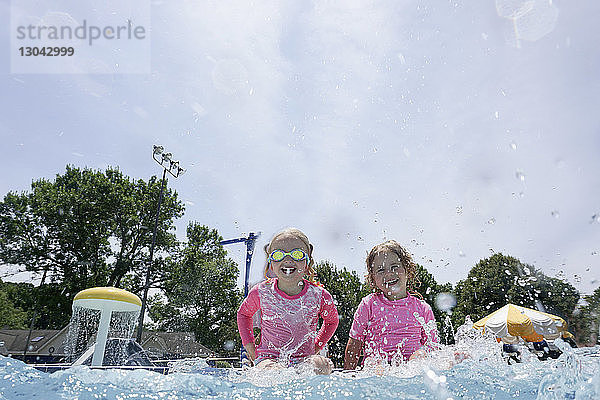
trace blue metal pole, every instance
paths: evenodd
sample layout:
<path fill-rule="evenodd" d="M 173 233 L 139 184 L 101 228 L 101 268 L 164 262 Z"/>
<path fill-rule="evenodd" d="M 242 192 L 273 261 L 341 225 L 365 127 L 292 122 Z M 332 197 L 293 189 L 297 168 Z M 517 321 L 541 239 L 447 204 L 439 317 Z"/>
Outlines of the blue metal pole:
<path fill-rule="evenodd" d="M 242 243 L 242 242 L 246 244 L 246 260 L 245 269 L 244 292 L 244 297 L 247 297 L 249 290 L 249 279 L 252 256 L 253 254 L 256 241 L 260 236 L 261 232 L 256 233 L 250 232 L 247 238 L 240 238 L 225 240 L 220 242 L 221 245 L 225 245 L 237 243 Z M 241 364 L 249 363 L 247 354 L 245 348 L 242 346 L 240 350 L 240 360 Z"/>
<path fill-rule="evenodd" d="M 238 238 L 234 239 L 224 240 L 220 242 L 221 245 L 225 245 L 238 243 L 242 243 L 242 242 L 246 244 L 246 259 L 245 270 L 244 293 L 244 297 L 246 297 L 248 293 L 249 289 L 249 278 L 252 258 L 255 245 L 256 241 L 260 236 L 261 232 L 256 233 L 250 232 L 247 238 Z"/>
<path fill-rule="evenodd" d="M 250 267 L 256 240 L 260 235 L 260 233 L 257 235 L 251 232 L 248 237 L 246 241 L 247 252 L 246 257 L 245 283 L 244 284 L 244 297 L 247 297 L 249 289 L 249 281 Z"/>

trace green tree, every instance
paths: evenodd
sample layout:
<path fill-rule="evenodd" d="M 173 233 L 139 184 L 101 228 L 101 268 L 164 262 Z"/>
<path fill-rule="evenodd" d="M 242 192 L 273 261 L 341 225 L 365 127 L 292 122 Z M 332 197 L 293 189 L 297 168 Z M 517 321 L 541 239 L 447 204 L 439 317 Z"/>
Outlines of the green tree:
<path fill-rule="evenodd" d="M 337 269 L 334 264 L 328 261 L 317 263 L 315 269 L 318 281 L 331 293 L 338 311 L 340 320 L 336 332 L 328 344 L 330 359 L 339 367 L 343 366 L 344 353 L 353 319 L 354 314 L 362 298 L 370 293 L 369 288 L 361 282 L 356 272 L 343 269 Z"/>
<path fill-rule="evenodd" d="M 52 283 L 35 286 L 33 284 L 21 282 L 22 283 L 4 283 L 4 291 L 11 302 L 21 310 L 26 310 L 26 324 L 28 328 L 35 312 L 35 323 L 34 327 L 37 329 L 62 329 L 70 320 L 72 300 L 64 294 L 60 286 Z"/>
<path fill-rule="evenodd" d="M 560 279 L 549 277 L 536 270 L 537 281 L 534 282 L 534 290 L 536 297 L 536 301 L 539 300 L 546 312 L 562 317 L 567 322 L 569 326 L 575 321 L 574 312 L 580 298 L 578 290 L 569 283 Z"/>
<path fill-rule="evenodd" d="M 546 311 L 560 316 L 568 322 L 572 317 L 576 305 L 579 299 L 579 294 L 575 288 L 568 283 L 555 278 L 548 277 L 530 265 L 524 264 L 515 258 L 497 253 L 486 259 L 482 260 L 470 270 L 467 278 L 456 285 L 457 305 L 453 314 L 453 321 L 455 325 L 464 323 L 465 318 L 468 314 L 474 322 L 508 303 L 535 309 L 543 307 Z"/>
<path fill-rule="evenodd" d="M 129 289 L 139 293 L 142 287 L 141 278 L 148 264 L 148 256 L 161 181 L 154 176 L 147 182 L 142 180 L 134 181 L 124 175 L 117 169 L 108 168 L 105 172 L 67 166 L 64 174 L 55 176 L 54 181 L 43 179 L 33 181 L 30 192 L 17 193 L 9 192 L 0 203 L 0 263 L 22 265 L 28 270 L 47 277 L 49 282 L 57 286 L 59 292 L 71 300 L 78 291 L 94 286 L 113 286 L 122 287 L 127 283 Z M 158 224 L 156 247 L 157 254 L 171 250 L 177 242 L 172 232 L 174 220 L 183 214 L 183 205 L 177 198 L 177 193 L 166 189 Z"/>
<path fill-rule="evenodd" d="M 451 324 L 446 320 L 449 314 L 437 308 L 436 303 L 436 297 L 442 293 L 447 293 L 452 294 L 452 285 L 448 283 L 442 285 L 438 284 L 433 275 L 422 266 L 417 263 L 417 277 L 420 282 L 417 292 L 420 293 L 423 298 L 432 308 L 437 324 L 440 341 L 444 344 L 449 344 L 454 343 L 454 338 L 451 326 Z"/>
<path fill-rule="evenodd" d="M 172 331 L 192 331 L 198 341 L 215 352 L 232 355 L 242 346 L 237 331 L 236 313 L 243 296 L 237 286 L 238 267 L 231 259 L 226 258 L 226 252 L 220 244 L 222 239 L 214 229 L 192 222 L 187 227 L 187 243 L 183 244 L 177 254 L 165 260 L 164 269 L 163 294 L 154 296 L 150 302 L 149 313 L 159 330 Z"/>
<path fill-rule="evenodd" d="M 14 305 L 5 289 L 5 285 L 0 279 L 0 311 L 0 329 L 22 329 L 26 328 L 27 320 L 27 314 L 20 308 Z"/>
<path fill-rule="evenodd" d="M 575 335 L 578 342 L 581 344 L 588 346 L 592 346 L 600 344 L 599 336 L 600 328 L 600 286 L 591 295 L 585 296 L 581 306 L 577 309 L 571 325 L 572 331 Z"/>
<path fill-rule="evenodd" d="M 112 255 L 115 260 L 108 281 L 111 286 L 125 286 L 122 282 L 126 278 L 128 288 L 138 293 L 143 289 L 145 273 L 148 262 L 159 194 L 162 181 L 153 176 L 148 182 L 138 180 L 127 185 L 115 185 L 115 195 L 113 228 L 111 232 L 116 244 L 113 250 Z M 173 232 L 175 220 L 183 215 L 184 207 L 174 191 L 165 187 L 158 221 L 155 248 L 155 258 L 152 268 L 155 272 L 152 276 L 154 282 L 159 282 L 163 279 L 160 273 L 161 260 L 179 245 Z M 114 179 L 118 180 L 118 173 Z"/>

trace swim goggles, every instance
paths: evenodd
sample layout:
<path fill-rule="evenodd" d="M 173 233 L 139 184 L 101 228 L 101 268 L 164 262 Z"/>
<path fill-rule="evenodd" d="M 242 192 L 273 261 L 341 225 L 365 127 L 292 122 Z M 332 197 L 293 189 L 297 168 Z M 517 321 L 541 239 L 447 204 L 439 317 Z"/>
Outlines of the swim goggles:
<path fill-rule="evenodd" d="M 287 256 L 291 256 L 292 260 L 297 261 L 308 260 L 308 256 L 307 253 L 300 249 L 295 249 L 289 252 L 285 252 L 282 250 L 274 250 L 269 256 L 269 261 L 273 261 L 278 262 L 283 260 Z"/>

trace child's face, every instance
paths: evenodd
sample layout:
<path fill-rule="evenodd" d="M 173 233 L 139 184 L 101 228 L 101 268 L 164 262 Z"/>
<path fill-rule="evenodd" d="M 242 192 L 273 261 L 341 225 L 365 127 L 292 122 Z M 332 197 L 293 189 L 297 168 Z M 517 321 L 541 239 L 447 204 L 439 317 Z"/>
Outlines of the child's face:
<path fill-rule="evenodd" d="M 286 255 L 281 261 L 270 261 L 270 269 L 280 281 L 292 284 L 296 284 L 300 282 L 304 276 L 307 268 L 308 259 L 306 257 L 304 260 L 298 261 L 294 260 L 290 255 Z M 280 250 L 286 253 L 292 252 L 292 250 L 299 249 L 303 251 L 308 257 L 309 251 L 302 240 L 294 236 L 287 235 L 279 237 L 271 243 L 269 254 L 272 254 L 276 250 Z"/>
<path fill-rule="evenodd" d="M 407 277 L 406 270 L 397 254 L 393 252 L 379 252 L 374 258 L 372 266 L 372 272 L 376 287 L 382 291 L 389 300 L 395 300 L 403 298 L 407 296 L 406 288 L 407 282 Z"/>

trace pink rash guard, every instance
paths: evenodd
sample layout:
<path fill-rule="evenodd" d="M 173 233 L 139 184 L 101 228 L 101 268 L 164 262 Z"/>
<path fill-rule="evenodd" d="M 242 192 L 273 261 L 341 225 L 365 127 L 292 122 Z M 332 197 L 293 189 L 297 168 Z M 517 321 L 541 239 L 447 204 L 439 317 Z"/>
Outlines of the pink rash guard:
<path fill-rule="evenodd" d="M 406 298 L 398 300 L 389 300 L 381 293 L 374 293 L 363 298 L 355 313 L 353 322 L 350 332 L 350 337 L 365 343 L 364 353 L 366 358 L 378 356 L 388 360 L 397 359 L 399 352 L 406 361 L 413 353 L 424 345 L 428 346 L 432 343 L 439 343 L 435 319 L 431 307 L 425 302 L 409 294 Z"/>
<path fill-rule="evenodd" d="M 257 358 L 282 358 L 294 362 L 300 361 L 309 356 L 315 354 L 315 346 L 321 349 L 333 335 L 337 327 L 339 320 L 338 313 L 330 293 L 323 288 L 303 279 L 304 287 L 298 295 L 290 296 L 281 291 L 277 286 L 277 278 L 259 283 L 251 289 L 239 308 L 237 315 L 238 329 L 244 345 L 254 341 L 252 323 L 253 315 L 260 310 L 261 341 L 256 350 Z M 319 316 L 323 319 L 323 324 L 317 334 L 317 327 Z"/>

